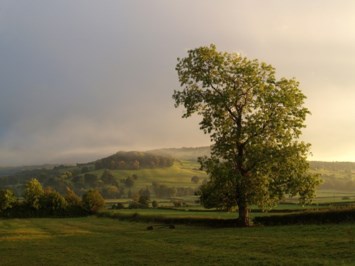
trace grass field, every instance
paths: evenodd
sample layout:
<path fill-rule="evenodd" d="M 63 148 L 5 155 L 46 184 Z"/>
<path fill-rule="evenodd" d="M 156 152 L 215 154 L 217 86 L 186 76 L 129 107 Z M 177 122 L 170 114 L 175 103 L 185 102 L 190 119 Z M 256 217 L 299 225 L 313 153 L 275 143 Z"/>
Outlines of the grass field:
<path fill-rule="evenodd" d="M 111 171 L 118 181 L 119 180 L 126 178 L 134 174 L 138 176 L 132 191 L 137 191 L 142 188 L 150 187 L 153 181 L 154 182 L 171 187 L 188 187 L 197 188 L 202 184 L 195 184 L 191 182 L 191 176 L 197 176 L 202 179 L 207 178 L 207 174 L 203 171 L 199 170 L 199 164 L 196 162 L 184 161 L 180 162 L 176 161 L 171 167 L 159 168 L 150 168 L 135 170 L 111 170 Z M 98 170 L 91 173 L 98 174 L 96 175 L 101 176 L 104 170 Z"/>
<path fill-rule="evenodd" d="M 105 218 L 88 217 L 84 218 L 48 219 L 22 219 L 0 220 L 0 265 L 152 265 L 355 265 L 355 224 L 267 227 L 214 229 L 202 227 L 195 227 L 178 225 L 175 229 L 157 229 L 150 231 L 145 230 L 148 224 L 124 222 Z"/>

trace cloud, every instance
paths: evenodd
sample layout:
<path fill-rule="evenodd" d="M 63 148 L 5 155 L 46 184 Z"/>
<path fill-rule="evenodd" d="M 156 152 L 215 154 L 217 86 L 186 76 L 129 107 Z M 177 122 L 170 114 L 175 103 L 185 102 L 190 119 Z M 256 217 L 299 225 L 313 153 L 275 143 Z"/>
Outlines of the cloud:
<path fill-rule="evenodd" d="M 355 5 L 352 1 L 343 1 L 342 5 L 329 1 L 229 1 L 165 1 L 161 0 L 143 1 L 67 1 L 3 1 L 0 12 L 0 165 L 79 161 L 92 159 L 121 150 L 208 145 L 210 140 L 198 128 L 198 118 L 181 120 L 181 110 L 174 109 L 171 95 L 179 86 L 175 70 L 176 58 L 185 56 L 188 49 L 215 43 L 220 50 L 240 52 L 251 58 L 257 58 L 275 66 L 279 76 L 294 77 L 301 82 L 301 87 L 308 97 L 307 105 L 314 114 L 309 118 L 305 138 L 313 144 L 314 159 L 336 160 L 340 159 L 355 160 L 353 152 L 354 142 L 351 138 L 355 133 L 353 104 L 355 97 L 353 90 L 355 53 L 353 49 L 355 42 L 355 20 L 352 15 Z"/>

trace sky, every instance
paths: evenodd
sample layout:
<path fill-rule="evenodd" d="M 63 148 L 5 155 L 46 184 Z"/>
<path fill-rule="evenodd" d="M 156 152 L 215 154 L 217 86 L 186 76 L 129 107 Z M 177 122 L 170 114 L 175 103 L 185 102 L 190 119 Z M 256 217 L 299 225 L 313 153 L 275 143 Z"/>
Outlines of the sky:
<path fill-rule="evenodd" d="M 181 119 L 183 110 L 174 108 L 173 91 L 180 88 L 175 68 L 178 57 L 186 56 L 188 50 L 214 43 L 220 51 L 237 52 L 251 59 L 258 59 L 273 65 L 279 77 L 296 78 L 300 83 L 300 88 L 307 97 L 306 104 L 312 114 L 308 118 L 302 139 L 312 144 L 310 160 L 341 161 L 355 161 L 355 15 L 355 1 L 311 0 L 233 0 L 101 0 L 60 0 L 55 1 L 25 0 L 0 0 L 0 166 L 7 166 L 52 163 L 67 163 L 84 162 L 100 158 L 122 150 L 143 150 L 172 147 L 193 147 L 209 145 L 209 138 L 198 129 L 199 118 Z"/>

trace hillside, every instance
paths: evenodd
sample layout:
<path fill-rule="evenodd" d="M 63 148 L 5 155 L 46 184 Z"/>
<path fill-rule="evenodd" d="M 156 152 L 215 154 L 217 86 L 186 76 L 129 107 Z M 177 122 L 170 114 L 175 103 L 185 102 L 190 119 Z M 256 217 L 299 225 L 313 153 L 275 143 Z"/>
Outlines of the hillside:
<path fill-rule="evenodd" d="M 105 158 L 100 159 L 94 162 L 88 164 L 94 164 L 96 170 L 103 169 L 119 169 L 123 170 L 132 169 L 138 170 L 137 169 L 153 168 L 168 167 L 172 166 L 174 159 L 168 155 L 164 156 L 147 152 L 135 152 L 137 151 L 125 152 L 122 151 Z"/>
<path fill-rule="evenodd" d="M 164 198 L 193 195 L 195 190 L 207 179 L 206 172 L 200 171 L 197 157 L 208 155 L 210 151 L 210 147 L 198 147 L 196 148 L 174 148 L 154 150 L 146 152 L 118 152 L 112 155 L 89 163 L 73 165 L 43 166 L 20 168 L 3 169 L 4 176 L 0 177 L 0 188 L 12 188 L 18 195 L 22 194 L 23 186 L 29 179 L 36 177 L 45 187 L 50 186 L 63 193 L 69 186 L 80 195 L 92 188 L 99 189 L 106 198 L 127 198 L 143 189 L 148 189 L 155 196 L 160 196 Z M 328 162 L 310 161 L 311 172 L 320 174 L 323 181 L 318 190 L 318 196 L 329 198 L 341 194 L 340 198 L 347 198 L 352 197 L 355 190 L 355 163 L 349 162 Z"/>
<path fill-rule="evenodd" d="M 165 156 L 168 156 L 174 158 L 178 160 L 195 161 L 197 161 L 197 158 L 200 157 L 205 156 L 209 156 L 210 154 L 210 149 L 209 145 L 204 147 L 191 147 L 175 148 L 171 148 L 159 149 L 147 151 L 148 152 L 154 154 Z"/>
<path fill-rule="evenodd" d="M 69 166 L 63 165 L 55 166 L 50 169 L 42 167 L 28 169 L 6 176 L 0 177 L 0 188 L 10 188 L 14 190 L 17 195 L 21 195 L 25 184 L 32 178 L 37 178 L 44 187 L 51 187 L 64 194 L 68 186 L 78 194 L 81 195 L 86 191 L 93 188 L 97 189 L 102 193 L 105 198 L 129 198 L 143 189 L 148 189 L 155 195 L 165 198 L 177 196 L 191 196 L 206 177 L 206 174 L 198 169 L 198 163 L 186 161 L 185 162 L 177 161 L 169 156 L 165 156 L 144 152 L 119 152 L 110 156 L 88 163 Z M 190 180 L 195 177 L 194 182 Z"/>

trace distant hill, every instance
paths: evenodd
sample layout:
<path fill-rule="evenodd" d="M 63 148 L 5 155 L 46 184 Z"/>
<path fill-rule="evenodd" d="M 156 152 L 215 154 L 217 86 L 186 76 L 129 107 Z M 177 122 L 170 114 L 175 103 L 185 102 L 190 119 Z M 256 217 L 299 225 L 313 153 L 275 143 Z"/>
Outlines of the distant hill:
<path fill-rule="evenodd" d="M 138 152 L 134 151 L 130 152 L 122 152 L 122 151 L 102 159 L 96 160 L 98 161 L 93 162 L 96 170 L 103 169 L 112 169 L 110 170 L 119 169 L 125 170 L 132 169 L 157 168 L 164 167 L 168 167 L 172 166 L 174 160 L 171 156 L 167 155 L 163 155 L 155 154 L 147 152 Z"/>
<path fill-rule="evenodd" d="M 18 173 L 22 171 L 28 171 L 36 169 L 51 169 L 58 165 L 55 164 L 46 164 L 42 165 L 35 165 L 23 166 L 5 167 L 0 167 L 0 177 L 12 175 Z"/>
<path fill-rule="evenodd" d="M 161 190 L 173 192 L 174 188 L 179 192 L 175 195 L 181 195 L 185 193 L 187 188 L 196 189 L 201 182 L 207 178 L 206 173 L 199 170 L 198 157 L 210 155 L 210 147 L 186 147 L 182 148 L 171 148 L 151 150 L 146 152 L 118 152 L 107 157 L 83 164 L 71 165 L 47 165 L 4 168 L 0 168 L 0 189 L 5 187 L 12 188 L 19 196 L 22 193 L 24 184 L 30 179 L 35 177 L 41 182 L 43 186 L 49 186 L 54 188 L 64 194 L 67 186 L 75 190 L 79 195 L 88 190 L 94 188 L 99 189 L 104 194 L 106 198 L 123 197 L 128 197 L 128 191 L 135 192 L 148 187 L 151 189 L 152 184 L 163 186 Z M 323 182 L 319 188 L 324 191 L 340 191 L 351 193 L 355 190 L 355 162 L 330 162 L 310 161 L 311 172 L 320 174 Z M 197 176 L 200 183 L 196 184 L 191 182 L 191 178 Z M 132 187 L 128 187 L 132 180 L 134 184 Z M 187 193 L 193 193 L 190 189 Z"/>
<path fill-rule="evenodd" d="M 198 162 L 179 162 L 167 155 L 162 155 L 146 152 L 118 152 L 107 157 L 83 164 L 71 165 L 58 165 L 50 169 L 42 167 L 27 169 L 18 169 L 22 171 L 5 176 L 0 177 L 0 189 L 5 188 L 10 188 L 19 196 L 23 194 L 24 186 L 31 178 L 37 178 L 44 187 L 50 187 L 65 195 L 68 187 L 80 195 L 91 189 L 98 189 L 104 197 L 109 199 L 120 198 L 130 198 L 137 194 L 140 190 L 148 190 L 156 196 L 167 198 L 178 196 L 192 196 L 198 187 L 206 177 L 206 173 L 198 169 Z M 191 180 L 194 176 L 194 182 Z"/>
<path fill-rule="evenodd" d="M 202 147 L 192 147 L 174 148 L 170 148 L 158 149 L 147 151 L 151 153 L 164 156 L 169 156 L 178 160 L 195 161 L 197 161 L 197 158 L 200 157 L 205 156 L 209 156 L 211 151 L 209 146 L 206 146 Z"/>

